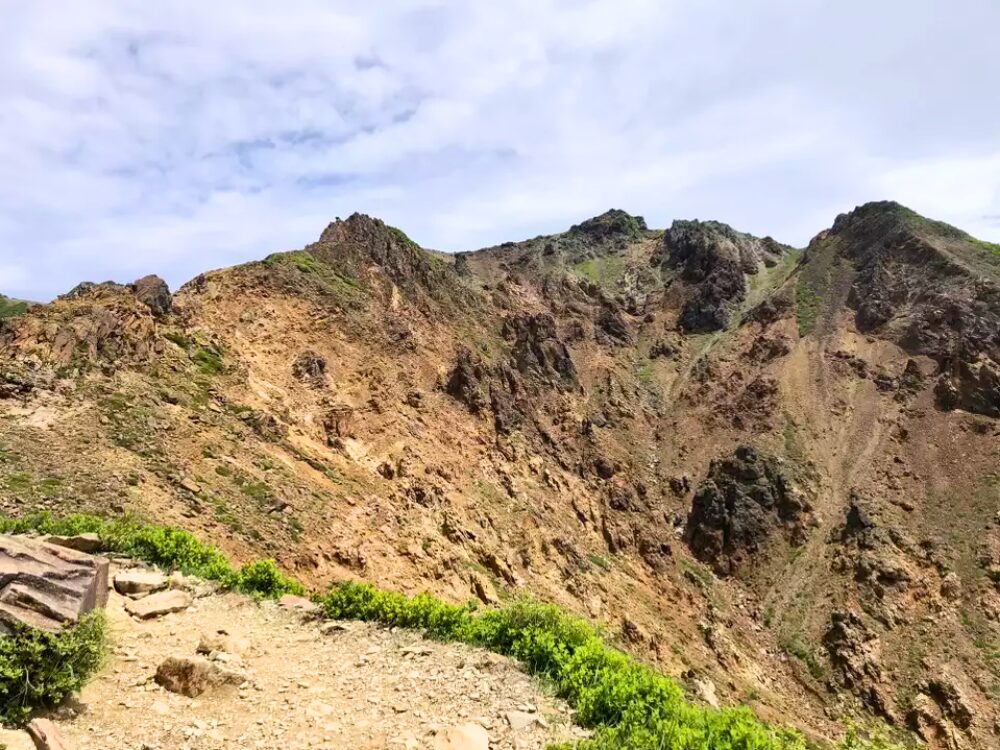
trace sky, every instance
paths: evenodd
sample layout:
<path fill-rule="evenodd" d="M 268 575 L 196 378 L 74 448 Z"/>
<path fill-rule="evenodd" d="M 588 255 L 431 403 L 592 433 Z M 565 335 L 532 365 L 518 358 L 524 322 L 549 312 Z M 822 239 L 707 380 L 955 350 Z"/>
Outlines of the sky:
<path fill-rule="evenodd" d="M 994 0 L 381 0 L 365 3 L 330 0 L 239 0 L 130 2 L 107 0 L 0 0 L 0 293 L 45 302 L 83 280 L 127 282 L 157 272 L 174 288 L 200 272 L 302 247 L 317 238 L 328 222 L 359 210 L 396 225 L 425 247 L 455 252 L 558 231 L 614 206 L 645 216 L 650 226 L 663 228 L 676 218 L 714 219 L 800 246 L 843 212 L 869 200 L 893 199 L 987 240 L 1000 241 L 1000 2 Z"/>

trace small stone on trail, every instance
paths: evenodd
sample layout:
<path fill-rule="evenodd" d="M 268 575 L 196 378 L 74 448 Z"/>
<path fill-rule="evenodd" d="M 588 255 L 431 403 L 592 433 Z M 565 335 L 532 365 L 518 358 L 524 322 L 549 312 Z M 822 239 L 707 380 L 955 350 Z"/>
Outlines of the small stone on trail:
<path fill-rule="evenodd" d="M 438 732 L 432 746 L 433 750 L 489 750 L 489 737 L 485 729 L 479 725 L 470 723 L 446 728 Z"/>
<path fill-rule="evenodd" d="M 324 635 L 329 635 L 338 632 L 350 632 L 351 628 L 348 624 L 336 621 L 332 621 L 330 622 L 325 622 L 319 626 L 319 631 Z"/>
<path fill-rule="evenodd" d="M 513 731 L 520 731 L 530 727 L 536 723 L 538 717 L 536 715 L 522 711 L 507 711 L 505 715 L 506 720 Z"/>
<path fill-rule="evenodd" d="M 296 610 L 309 613 L 317 611 L 319 608 L 315 603 L 305 597 L 289 594 L 285 594 L 279 600 L 278 604 L 282 607 L 288 609 Z"/>
<path fill-rule="evenodd" d="M 117 573 L 114 577 L 114 588 L 118 593 L 123 595 L 148 593 L 165 588 L 168 582 L 167 577 L 158 572 L 138 569 L 134 569 Z"/>
<path fill-rule="evenodd" d="M 214 652 L 222 652 L 236 656 L 243 656 L 250 649 L 250 642 L 247 638 L 222 631 L 214 633 L 207 633 L 202 635 L 196 650 L 200 654 L 208 655 Z"/>
<path fill-rule="evenodd" d="M 184 610 L 192 604 L 192 597 L 188 593 L 177 590 L 169 590 L 153 594 L 138 600 L 130 600 L 125 603 L 125 608 L 128 613 L 141 619 L 147 619 Z"/>
<path fill-rule="evenodd" d="M 227 684 L 238 685 L 246 679 L 244 675 L 224 669 L 201 657 L 169 657 L 158 667 L 155 677 L 156 682 L 166 690 L 192 698 L 199 696 L 210 687 Z"/>
<path fill-rule="evenodd" d="M 27 726 L 27 730 L 38 750 L 70 750 L 71 746 L 65 741 L 56 727 L 50 720 L 38 718 L 31 721 Z"/>

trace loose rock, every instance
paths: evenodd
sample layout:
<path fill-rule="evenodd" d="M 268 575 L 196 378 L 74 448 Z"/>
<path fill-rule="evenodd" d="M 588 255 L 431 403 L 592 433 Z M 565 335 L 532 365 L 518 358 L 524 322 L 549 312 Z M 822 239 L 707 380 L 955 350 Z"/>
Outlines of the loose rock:
<path fill-rule="evenodd" d="M 489 750 L 489 737 L 485 729 L 477 724 L 470 723 L 444 729 L 437 734 L 434 741 L 433 750 Z"/>
<path fill-rule="evenodd" d="M 114 575 L 114 587 L 117 592 L 123 595 L 150 593 L 167 587 L 168 579 L 163 574 L 155 571 L 139 570 L 129 570 Z"/>
<path fill-rule="evenodd" d="M 170 657 L 158 667 L 154 680 L 166 690 L 192 698 L 199 696 L 209 688 L 229 684 L 238 685 L 246 679 L 242 674 L 221 668 L 216 664 L 200 657 Z"/>
<path fill-rule="evenodd" d="M 148 619 L 183 610 L 190 606 L 193 598 L 187 592 L 176 590 L 169 590 L 152 594 L 142 599 L 126 602 L 125 608 L 128 613 L 140 619 Z"/>
<path fill-rule="evenodd" d="M 28 725 L 27 730 L 38 750 L 70 750 L 70 746 L 63 738 L 55 725 L 50 720 L 38 718 L 31 721 Z"/>

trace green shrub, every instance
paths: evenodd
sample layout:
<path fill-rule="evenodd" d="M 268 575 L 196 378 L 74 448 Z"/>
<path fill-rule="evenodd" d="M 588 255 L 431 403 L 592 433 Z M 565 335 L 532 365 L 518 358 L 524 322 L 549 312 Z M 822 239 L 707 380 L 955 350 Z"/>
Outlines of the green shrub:
<path fill-rule="evenodd" d="M 262 598 L 279 598 L 285 594 L 306 595 L 306 589 L 298 582 L 282 574 L 274 560 L 268 559 L 248 563 L 235 572 L 226 577 L 223 582 L 228 588 Z"/>
<path fill-rule="evenodd" d="M 88 679 L 101 667 L 106 657 L 106 620 L 103 612 L 94 612 L 84 617 L 74 626 L 57 634 L 17 626 L 12 635 L 0 638 L 0 723 L 18 725 L 27 720 L 34 709 L 56 705 L 67 696 L 79 690 Z"/>
<path fill-rule="evenodd" d="M 218 374 L 223 371 L 224 365 L 221 354 L 215 350 L 205 347 L 201 347 L 190 355 L 191 360 L 198 365 L 198 368 L 202 374 L 210 376 Z"/>

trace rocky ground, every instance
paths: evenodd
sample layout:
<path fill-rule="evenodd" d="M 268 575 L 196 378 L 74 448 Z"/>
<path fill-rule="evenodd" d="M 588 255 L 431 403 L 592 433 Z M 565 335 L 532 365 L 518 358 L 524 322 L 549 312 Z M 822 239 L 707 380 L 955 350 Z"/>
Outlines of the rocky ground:
<path fill-rule="evenodd" d="M 487 750 L 474 737 L 488 735 L 489 747 L 498 750 L 533 750 L 584 736 L 584 732 L 572 725 L 570 708 L 506 659 L 478 649 L 429 641 L 410 631 L 391 631 L 362 623 L 321 623 L 300 611 L 270 602 L 258 603 L 237 594 L 205 594 L 181 611 L 145 620 L 128 615 L 124 605 L 132 600 L 112 591 L 108 609 L 113 647 L 109 663 L 79 697 L 51 717 L 70 747 L 80 750 L 207 750 L 245 748 L 300 750 L 307 748 Z M 223 676 L 194 698 L 161 687 L 157 680 L 176 690 L 191 692 L 191 679 L 170 682 L 162 665 L 174 656 L 178 663 L 192 662 Z M 16 750 L 34 748 L 26 732 L 0 732 L 0 743 Z M 469 738 L 464 745 L 456 739 L 460 728 Z"/>

